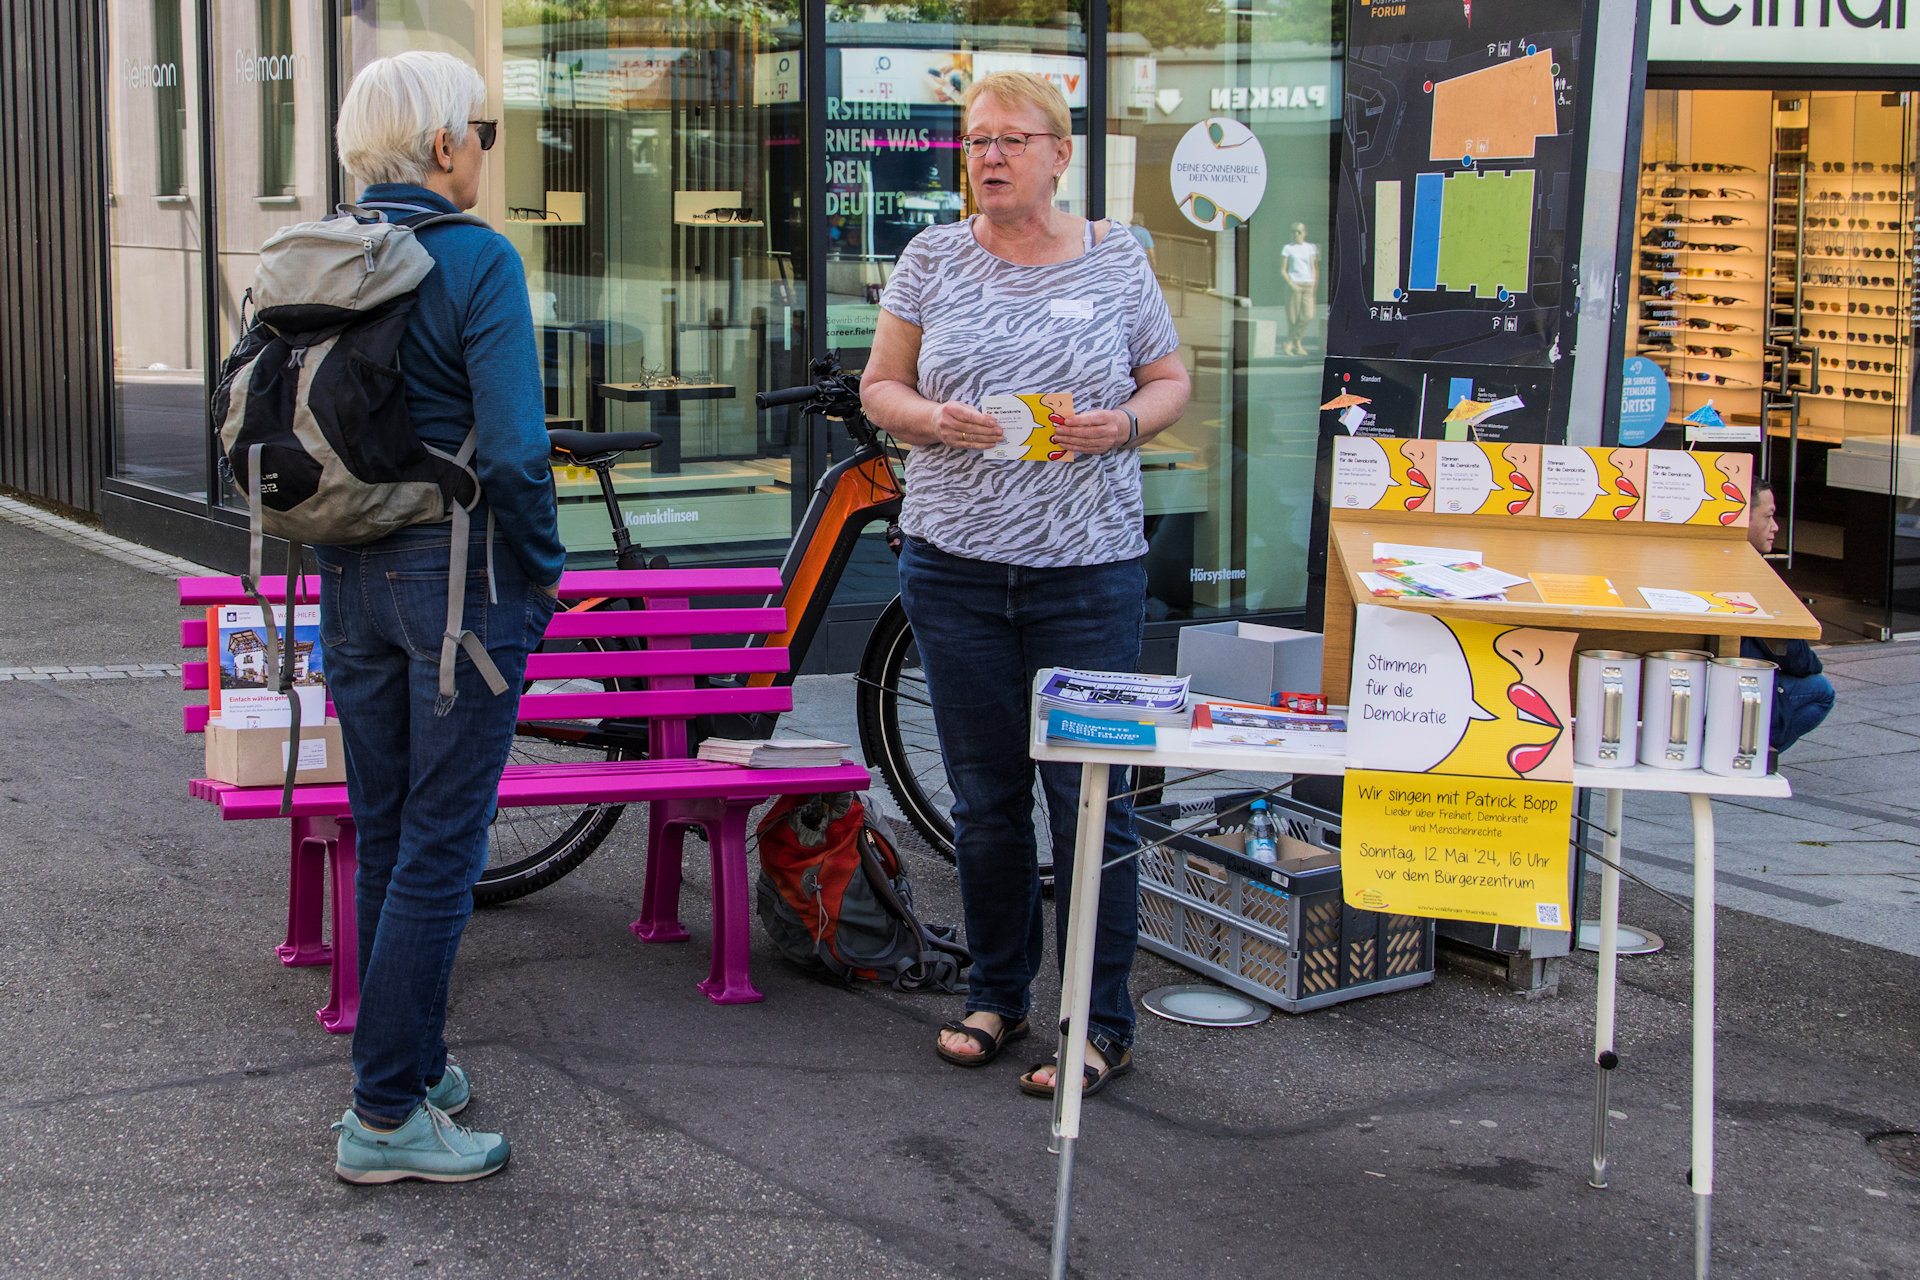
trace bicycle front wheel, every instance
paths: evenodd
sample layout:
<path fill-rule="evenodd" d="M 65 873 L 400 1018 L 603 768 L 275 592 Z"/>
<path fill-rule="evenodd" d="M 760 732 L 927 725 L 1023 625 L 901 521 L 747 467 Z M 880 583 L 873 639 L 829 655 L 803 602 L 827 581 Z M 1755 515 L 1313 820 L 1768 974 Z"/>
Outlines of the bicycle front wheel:
<path fill-rule="evenodd" d="M 883 612 L 869 638 L 858 677 L 857 704 L 859 737 L 868 762 L 876 766 L 902 814 L 936 852 L 951 861 L 954 857 L 954 831 L 950 815 L 953 798 L 947 780 L 926 683 L 910 627 L 899 599 L 893 600 Z"/>
<path fill-rule="evenodd" d="M 488 861 L 473 892 L 476 907 L 495 906 L 530 894 L 566 876 L 599 847 L 621 816 L 623 804 L 499 808 L 489 831 Z M 522 722 L 517 727 L 508 765 L 586 763 L 645 758 L 644 744 L 614 736 L 605 722 Z M 577 679 L 528 681 L 523 693 L 592 691 L 613 686 L 613 681 Z M 548 640 L 541 647 L 543 653 L 624 647 L 619 640 Z"/>

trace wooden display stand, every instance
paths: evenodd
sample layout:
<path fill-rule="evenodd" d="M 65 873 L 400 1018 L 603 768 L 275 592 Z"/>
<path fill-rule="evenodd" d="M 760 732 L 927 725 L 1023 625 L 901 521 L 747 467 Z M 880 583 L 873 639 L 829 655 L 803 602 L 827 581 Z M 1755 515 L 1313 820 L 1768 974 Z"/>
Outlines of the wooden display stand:
<path fill-rule="evenodd" d="M 1611 648 L 1643 652 L 1663 648 L 1693 648 L 1737 655 L 1741 636 L 1816 640 L 1820 625 L 1752 547 L 1743 527 L 1336 509 L 1330 518 L 1323 685 L 1330 700 L 1346 701 L 1350 684 L 1356 601 L 1487 622 L 1577 631 L 1576 649 Z M 1736 779 L 1636 765 L 1620 769 L 1574 768 L 1574 785 L 1602 790 L 1606 800 L 1594 1044 L 1595 1092 L 1591 1186 L 1609 1186 L 1607 1143 L 1609 1076 L 1620 1063 L 1614 1045 L 1618 922 L 1625 790 L 1656 790 L 1688 794 L 1694 835 L 1692 1111 L 1691 1180 L 1695 1209 L 1695 1278 L 1705 1280 L 1710 1274 L 1714 1159 L 1715 847 L 1711 795 L 1788 796 L 1787 782 L 1777 775 Z M 1672 613 L 1641 607 L 1567 606 L 1544 603 L 1531 581 L 1511 587 L 1506 603 L 1376 598 L 1355 575 L 1371 566 L 1374 541 L 1474 547 L 1486 565 L 1512 574 L 1559 573 L 1608 578 L 1624 606 L 1641 601 L 1637 587 L 1746 592 L 1766 615 Z"/>
<path fill-rule="evenodd" d="M 1735 655 L 1741 636 L 1818 640 L 1820 624 L 1747 541 L 1745 528 L 1651 523 L 1335 509 L 1330 517 L 1322 689 L 1332 703 L 1347 702 L 1356 602 L 1487 622 L 1577 631 L 1576 649 L 1615 648 L 1642 652 L 1664 648 L 1693 648 Z M 1555 573 L 1606 577 L 1629 608 L 1546 605 L 1531 582 L 1509 588 L 1507 602 L 1462 602 L 1374 597 L 1356 577 L 1372 565 L 1372 544 L 1377 541 L 1475 547 L 1489 566 L 1512 574 Z M 1767 615 L 1675 613 L 1634 606 L 1640 586 L 1750 593 Z"/>

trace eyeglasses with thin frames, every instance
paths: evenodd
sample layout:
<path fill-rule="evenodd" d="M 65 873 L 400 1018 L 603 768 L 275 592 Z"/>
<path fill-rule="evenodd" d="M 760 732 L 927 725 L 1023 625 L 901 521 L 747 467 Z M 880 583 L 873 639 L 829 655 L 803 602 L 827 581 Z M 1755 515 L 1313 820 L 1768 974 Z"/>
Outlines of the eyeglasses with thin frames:
<path fill-rule="evenodd" d="M 963 135 L 957 140 L 967 159 L 984 158 L 990 146 L 998 146 L 1003 157 L 1012 158 L 1023 154 L 1034 137 L 1059 137 L 1051 132 L 1016 132 L 996 136 L 982 135 Z"/>

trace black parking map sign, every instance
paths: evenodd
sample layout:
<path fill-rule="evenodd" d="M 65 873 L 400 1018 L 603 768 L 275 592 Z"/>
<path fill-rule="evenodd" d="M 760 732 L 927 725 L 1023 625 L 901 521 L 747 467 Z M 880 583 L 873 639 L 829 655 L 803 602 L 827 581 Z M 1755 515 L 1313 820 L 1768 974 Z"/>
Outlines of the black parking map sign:
<path fill-rule="evenodd" d="M 1573 196 L 1575 97 L 1582 16 L 1577 0 L 1396 0 L 1353 4 L 1345 63 L 1343 159 L 1327 350 L 1334 356 L 1489 365 L 1546 365 L 1555 363 Z"/>

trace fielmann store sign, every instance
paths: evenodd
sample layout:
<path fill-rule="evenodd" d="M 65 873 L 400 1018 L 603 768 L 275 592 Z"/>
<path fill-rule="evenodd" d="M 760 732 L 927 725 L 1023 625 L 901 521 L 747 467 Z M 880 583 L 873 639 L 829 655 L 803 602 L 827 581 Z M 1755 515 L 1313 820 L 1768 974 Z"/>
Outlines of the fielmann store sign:
<path fill-rule="evenodd" d="M 1700 62 L 1871 65 L 1920 65 L 1920 40 L 1910 22 L 1909 0 L 1654 0 L 1648 52 L 1649 62 Z M 1920 11 L 1912 16 L 1920 24 Z"/>

